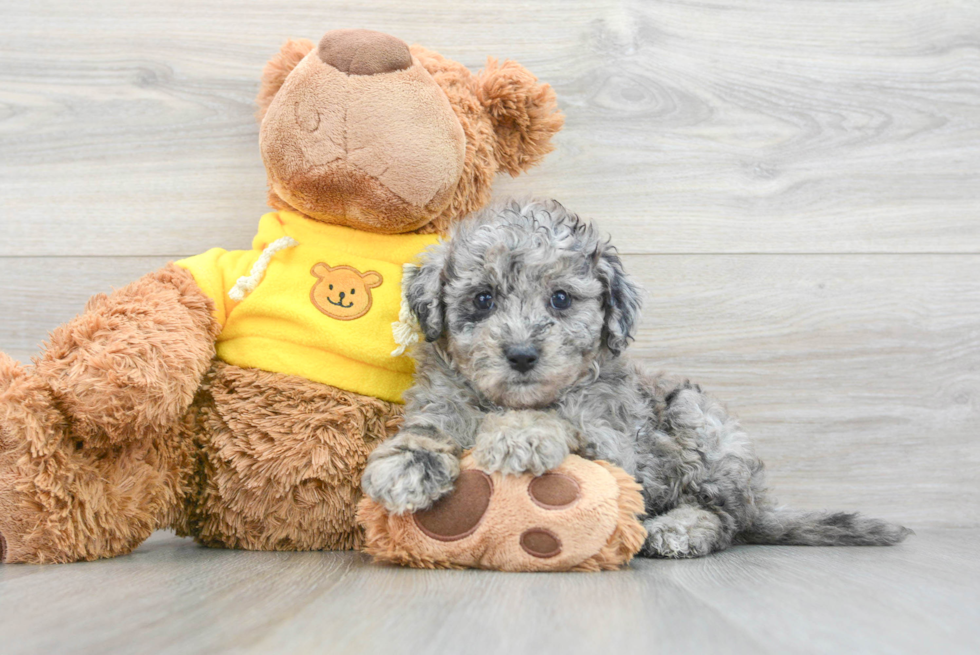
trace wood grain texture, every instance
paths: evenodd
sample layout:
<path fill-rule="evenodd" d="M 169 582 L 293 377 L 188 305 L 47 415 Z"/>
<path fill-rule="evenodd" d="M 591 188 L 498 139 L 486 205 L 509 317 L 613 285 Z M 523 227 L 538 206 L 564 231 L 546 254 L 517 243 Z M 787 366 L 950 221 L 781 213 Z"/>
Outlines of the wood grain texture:
<path fill-rule="evenodd" d="M 980 257 L 969 255 L 821 255 L 747 256 L 630 256 L 626 262 L 648 289 L 646 311 L 631 354 L 651 369 L 694 380 L 728 404 L 758 444 L 777 498 L 800 507 L 861 509 L 915 525 L 979 525 L 980 521 L 980 282 Z"/>
<path fill-rule="evenodd" d="M 289 35 L 315 38 L 327 28 L 367 26 L 423 43 L 476 69 L 490 55 L 517 59 L 554 86 L 569 120 L 554 155 L 529 177 L 502 181 L 499 191 L 553 195 L 583 213 L 603 218 L 628 252 L 980 252 L 980 4 L 957 0 L 747 1 L 716 3 L 626 0 L 481 0 L 458 5 L 435 0 L 341 3 L 253 0 L 231 3 L 62 0 L 6 3 L 0 35 L 0 195 L 5 223 L 0 255 L 189 255 L 203 250 L 219 235 L 232 245 L 245 245 L 265 199 L 252 102 L 262 64 Z"/>
<path fill-rule="evenodd" d="M 100 562 L 46 567 L 0 566 L 0 608 L 5 654 L 70 652 L 79 653 L 400 653 L 660 653 L 716 652 L 723 653 L 973 653 L 980 633 L 980 566 L 975 555 L 978 530 L 924 531 L 895 548 L 805 548 L 743 546 L 698 561 L 635 560 L 630 570 L 598 574 L 514 574 L 467 571 L 421 571 L 373 565 L 356 553 L 253 553 L 204 549 L 160 532 L 131 556 Z"/>
<path fill-rule="evenodd" d="M 20 258 L 0 257 L 0 350 L 23 363 L 27 363 L 43 349 L 43 342 L 51 330 L 82 312 L 89 298 L 98 293 L 108 293 L 164 266 L 172 258 L 164 257 L 28 257 Z"/>

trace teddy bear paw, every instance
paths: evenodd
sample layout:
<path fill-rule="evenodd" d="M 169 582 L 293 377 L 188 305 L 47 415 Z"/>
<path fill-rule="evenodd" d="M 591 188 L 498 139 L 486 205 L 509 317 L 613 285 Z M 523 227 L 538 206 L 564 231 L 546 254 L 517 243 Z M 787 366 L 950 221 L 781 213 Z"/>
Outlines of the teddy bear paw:
<path fill-rule="evenodd" d="M 539 476 L 490 473 L 480 469 L 471 454 L 463 457 L 454 490 L 437 501 L 430 509 L 396 516 L 368 497 L 360 503 L 358 517 L 366 532 L 365 550 L 379 560 L 426 568 L 479 568 L 512 571 L 604 570 L 622 567 L 642 546 L 646 534 L 637 516 L 644 508 L 639 486 L 629 474 L 605 462 L 593 462 L 571 455 L 556 469 Z"/>

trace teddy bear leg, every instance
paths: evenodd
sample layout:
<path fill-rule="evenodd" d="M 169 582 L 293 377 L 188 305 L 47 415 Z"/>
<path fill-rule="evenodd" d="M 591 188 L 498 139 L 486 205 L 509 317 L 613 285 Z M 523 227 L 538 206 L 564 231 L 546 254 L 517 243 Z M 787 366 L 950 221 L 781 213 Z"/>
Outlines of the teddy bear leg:
<path fill-rule="evenodd" d="M 201 404 L 199 421 L 203 445 L 202 490 L 195 503 L 187 533 L 206 546 L 262 550 L 334 550 L 359 548 L 364 536 L 355 519 L 362 472 L 371 450 L 397 430 L 402 411 L 401 406 L 299 378 L 216 362 L 207 385 L 209 399 Z"/>
<path fill-rule="evenodd" d="M 194 458 L 190 440 L 175 435 L 111 446 L 90 446 L 73 433 L 71 423 L 60 412 L 48 387 L 34 374 L 0 352 L 0 540 L 0 562 L 66 562 L 114 556 L 132 551 L 155 529 L 170 524 L 181 508 Z"/>
<path fill-rule="evenodd" d="M 211 314 L 212 305 L 187 272 L 171 265 L 112 293 L 93 297 L 82 314 L 52 332 L 49 348 L 27 369 L 0 353 L 0 531 L 3 535 L 6 562 L 60 562 L 99 558 L 129 552 L 155 529 L 173 522 L 191 465 L 191 444 L 182 422 L 213 356 L 217 325 Z"/>

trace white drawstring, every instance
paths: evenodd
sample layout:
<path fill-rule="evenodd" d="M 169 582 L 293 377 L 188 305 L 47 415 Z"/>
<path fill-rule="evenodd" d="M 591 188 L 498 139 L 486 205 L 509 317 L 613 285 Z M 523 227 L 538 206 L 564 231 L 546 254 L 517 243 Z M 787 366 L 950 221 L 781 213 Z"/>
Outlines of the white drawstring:
<path fill-rule="evenodd" d="M 398 321 L 391 324 L 394 340 L 398 346 L 390 355 L 394 357 L 404 355 L 409 346 L 420 341 L 420 326 L 415 316 L 411 311 L 405 293 L 407 289 L 403 288 L 401 298 Z M 403 281 L 407 280 L 417 266 L 409 263 L 403 265 Z"/>
<path fill-rule="evenodd" d="M 228 296 L 233 300 L 240 302 L 257 287 L 261 281 L 273 255 L 281 250 L 299 245 L 297 241 L 291 237 L 285 236 L 270 243 L 263 251 L 251 268 L 250 275 L 240 277 L 232 289 L 228 292 Z"/>

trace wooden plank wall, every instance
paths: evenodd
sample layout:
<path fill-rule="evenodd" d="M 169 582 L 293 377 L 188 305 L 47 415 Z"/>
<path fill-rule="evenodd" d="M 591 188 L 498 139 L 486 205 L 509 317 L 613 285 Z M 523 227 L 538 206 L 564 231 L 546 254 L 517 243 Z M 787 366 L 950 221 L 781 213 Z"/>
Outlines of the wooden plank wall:
<path fill-rule="evenodd" d="M 781 499 L 799 506 L 861 508 L 917 526 L 980 526 L 980 4 L 971 0 L 720 0 L 716 2 L 612 0 L 374 1 L 175 0 L 103 1 L 5 2 L 0 23 L 0 349 L 27 363 L 48 331 L 80 310 L 87 296 L 125 283 L 167 262 L 214 246 L 245 247 L 264 208 L 265 190 L 252 102 L 262 64 L 289 35 L 316 39 L 326 29 L 364 26 L 427 45 L 476 69 L 488 55 L 517 59 L 555 87 L 568 120 L 554 154 L 530 176 L 498 180 L 498 193 L 551 195 L 608 229 L 647 292 L 646 312 L 634 353 L 650 366 L 700 381 L 727 402 L 757 439 Z"/>

